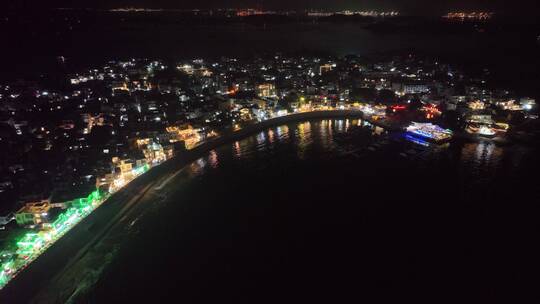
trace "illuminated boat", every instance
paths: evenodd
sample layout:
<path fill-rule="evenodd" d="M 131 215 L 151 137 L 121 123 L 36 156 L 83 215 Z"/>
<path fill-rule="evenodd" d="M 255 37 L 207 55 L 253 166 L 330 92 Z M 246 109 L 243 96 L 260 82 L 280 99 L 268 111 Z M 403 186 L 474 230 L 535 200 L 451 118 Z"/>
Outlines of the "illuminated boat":
<path fill-rule="evenodd" d="M 431 142 L 438 143 L 442 143 L 447 141 L 451 139 L 453 135 L 452 131 L 448 129 L 444 129 L 437 125 L 430 123 L 421 123 L 413 122 L 407 127 L 406 131 L 407 135 L 426 140 Z"/>
<path fill-rule="evenodd" d="M 430 143 L 423 139 L 418 137 L 407 134 L 406 133 L 405 138 L 406 140 L 419 145 L 427 147 L 431 144 Z"/>
<path fill-rule="evenodd" d="M 485 126 L 481 126 L 478 132 L 479 136 L 492 137 L 496 135 L 496 131 L 492 128 Z"/>
<path fill-rule="evenodd" d="M 471 134 L 476 134 L 480 136 L 487 137 L 494 137 L 497 133 L 495 129 L 485 125 L 469 124 L 466 129 L 467 132 Z"/>

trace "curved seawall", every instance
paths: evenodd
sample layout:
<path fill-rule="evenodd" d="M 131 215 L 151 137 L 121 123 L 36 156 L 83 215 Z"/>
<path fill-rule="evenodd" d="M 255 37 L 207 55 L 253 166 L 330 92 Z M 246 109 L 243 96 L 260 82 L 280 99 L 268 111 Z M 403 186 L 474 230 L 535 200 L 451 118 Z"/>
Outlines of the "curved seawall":
<path fill-rule="evenodd" d="M 364 118 L 363 112 L 356 110 L 329 110 L 327 111 L 317 111 L 301 113 L 297 113 L 274 118 L 255 124 L 246 126 L 240 130 L 224 134 L 216 138 L 214 138 L 188 151 L 198 154 L 211 150 L 219 146 L 245 137 L 269 128 L 289 123 L 315 119 L 336 118 L 357 117 Z"/>
<path fill-rule="evenodd" d="M 151 169 L 108 198 L 102 205 L 84 219 L 50 247 L 7 285 L 0 293 L 0 303 L 27 303 L 40 292 L 48 289 L 54 294 L 55 282 L 60 280 L 64 273 L 82 260 L 86 253 L 99 243 L 117 224 L 118 220 L 130 212 L 138 212 L 139 201 L 149 192 L 155 191 L 155 187 L 163 180 L 167 181 L 186 165 L 203 156 L 210 151 L 222 145 L 230 143 L 266 129 L 284 124 L 316 119 L 357 117 L 363 119 L 363 112 L 356 110 L 333 110 L 299 113 L 278 117 L 245 127 L 241 130 L 225 132 L 220 136 L 209 140 L 190 150 L 184 152 Z M 53 301 L 63 302 L 63 295 L 57 294 Z M 77 288 L 75 282 L 73 288 Z"/>

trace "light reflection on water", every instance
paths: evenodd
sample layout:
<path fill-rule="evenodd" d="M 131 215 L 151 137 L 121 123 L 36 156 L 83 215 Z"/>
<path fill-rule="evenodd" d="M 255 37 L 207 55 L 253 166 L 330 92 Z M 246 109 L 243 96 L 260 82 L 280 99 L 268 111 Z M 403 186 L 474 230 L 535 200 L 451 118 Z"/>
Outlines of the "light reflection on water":
<path fill-rule="evenodd" d="M 384 129 L 373 125 L 366 121 L 358 119 L 328 119 L 316 121 L 308 121 L 271 128 L 233 143 L 228 151 L 233 159 L 245 161 L 243 165 L 248 167 L 261 160 L 267 158 L 269 154 L 275 155 L 278 160 L 278 151 L 292 150 L 299 160 L 304 160 L 310 157 L 319 157 L 323 154 L 333 157 L 342 152 L 346 154 L 346 149 L 357 150 L 356 144 L 363 144 L 353 140 L 346 143 L 347 147 L 343 147 L 335 141 L 336 134 L 347 133 L 353 127 L 370 128 L 372 135 L 379 139 L 386 138 Z M 460 172 L 459 177 L 468 189 L 479 184 L 488 184 L 493 180 L 493 176 L 497 175 L 506 161 L 516 168 L 519 164 L 519 155 L 509 155 L 507 147 L 500 147 L 490 141 L 481 141 L 473 143 L 457 144 L 458 149 L 439 149 L 428 146 L 427 154 L 425 149 L 411 157 L 406 158 L 410 161 L 415 158 L 420 160 L 415 165 L 417 169 L 433 166 L 443 166 L 443 162 L 455 162 L 452 166 L 457 166 Z M 411 150 L 411 145 L 393 145 L 391 149 L 382 149 L 375 151 L 369 155 L 398 155 Z M 221 164 L 219 160 L 223 158 L 227 159 L 223 148 L 211 151 L 206 159 L 211 168 L 216 168 Z M 198 174 L 202 172 L 207 163 L 203 158 L 192 164 L 193 171 Z M 449 159 L 442 156 L 451 154 L 455 155 Z"/>
<path fill-rule="evenodd" d="M 335 129 L 337 133 L 341 133 L 345 132 L 349 129 L 350 121 L 349 119 L 340 119 L 334 121 L 335 127 Z M 332 123 L 332 120 L 330 120 L 330 123 Z"/>
<path fill-rule="evenodd" d="M 260 150 L 264 149 L 264 147 L 266 144 L 266 136 L 265 131 L 261 131 L 263 132 L 258 133 L 256 137 L 257 143 L 257 149 Z"/>
<path fill-rule="evenodd" d="M 202 157 L 193 162 L 189 165 L 188 175 L 191 176 L 197 176 L 203 174 L 207 163 L 206 159 Z"/>
<path fill-rule="evenodd" d="M 312 149 L 321 149 L 326 152 L 331 152 L 335 150 L 337 146 L 334 139 L 336 134 L 342 134 L 348 132 L 351 127 L 367 127 L 373 129 L 373 134 L 380 135 L 384 133 L 384 129 L 377 127 L 358 119 L 326 119 L 315 121 L 307 121 L 294 124 L 285 125 L 274 127 L 233 143 L 231 151 L 234 158 L 246 160 L 255 157 L 258 152 L 266 152 L 275 150 L 276 146 L 286 143 L 293 143 L 298 159 L 305 159 L 307 153 Z"/>
<path fill-rule="evenodd" d="M 272 129 L 269 129 L 268 132 L 268 140 L 270 144 L 273 144 L 275 140 L 274 135 L 275 137 L 274 132 Z"/>
<path fill-rule="evenodd" d="M 215 151 L 217 150 L 213 150 L 209 152 L 208 161 L 208 162 L 212 168 L 217 168 L 219 164 L 218 155 L 219 154 Z"/>
<path fill-rule="evenodd" d="M 297 147 L 298 151 L 297 155 L 299 159 L 304 159 L 306 150 L 311 143 L 312 145 L 311 130 L 311 123 L 309 122 L 299 123 L 295 131 L 295 135 L 299 140 L 297 144 Z"/>
<path fill-rule="evenodd" d="M 373 190 L 380 199 L 359 201 L 358 205 L 371 203 L 377 205 L 388 199 L 409 204 L 420 201 L 426 190 L 435 189 L 434 193 L 439 196 L 423 198 L 429 207 L 439 205 L 449 196 L 453 203 L 459 200 L 471 205 L 480 205 L 494 196 L 485 196 L 486 188 L 493 193 L 490 187 L 508 187 L 507 179 L 522 162 L 524 152 L 513 147 L 499 147 L 489 141 L 474 143 L 456 144 L 446 149 L 421 148 L 434 152 L 420 155 L 421 152 L 411 153 L 404 157 L 399 155 L 414 149 L 405 142 L 393 142 L 386 145 L 381 144 L 374 150 L 368 150 L 365 144 L 386 137 L 373 135 L 371 139 L 363 136 L 376 129 L 373 125 L 357 139 L 352 136 L 344 145 L 351 145 L 355 153 L 365 146 L 364 152 L 348 156 L 340 155 L 341 150 L 335 149 L 328 153 L 328 146 L 342 148 L 341 140 L 335 141 L 339 133 L 348 130 L 347 126 L 366 125 L 362 120 L 324 120 L 293 124 L 273 128 L 211 151 L 187 166 L 186 174 L 182 174 L 173 185 L 175 191 L 171 191 L 168 201 L 159 206 L 160 210 L 147 224 L 150 228 L 140 229 L 138 234 L 152 232 L 142 236 L 140 241 L 146 244 L 157 236 L 163 237 L 162 241 L 155 244 L 167 259 L 174 261 L 177 257 L 177 253 L 166 255 L 172 251 L 169 244 L 176 241 L 176 237 L 187 231 L 177 219 L 186 210 L 182 206 L 201 203 L 196 198 L 203 196 L 220 201 L 225 197 L 231 201 L 248 189 L 268 189 L 262 194 L 249 190 L 252 196 L 246 195 L 250 201 L 247 205 L 237 205 L 239 210 L 248 205 L 248 218 L 259 202 L 257 195 L 272 197 L 281 191 L 281 184 L 301 184 L 303 189 L 310 189 L 314 180 L 332 181 L 333 177 L 347 170 L 349 179 L 340 180 L 346 189 L 357 191 L 361 184 L 358 180 L 373 186 L 380 182 L 366 183 L 370 180 L 382 180 L 381 184 L 406 184 L 408 193 L 388 191 L 383 187 Z M 312 203 L 320 192 L 312 196 L 306 191 L 299 191 L 291 205 L 305 197 Z M 308 166 L 298 165 L 299 160 L 318 160 L 329 154 L 334 158 L 327 163 L 310 162 Z M 135 269 L 141 259 L 128 260 L 124 268 Z M 411 166 L 400 166 L 406 170 L 399 172 L 400 180 L 392 179 L 396 168 L 405 163 Z M 273 213 L 263 208 L 257 215 L 273 217 Z M 177 186 L 189 181 L 197 176 L 198 181 L 183 188 Z M 333 175 L 325 175 L 324 166 L 332 168 Z M 306 185 L 302 185 L 297 176 L 308 177 Z M 131 246 L 125 250 L 131 251 L 138 246 Z M 285 191 L 295 192 L 289 186 Z M 476 200 L 472 198 L 487 198 L 487 200 Z M 424 182 L 430 185 L 423 189 Z M 213 223 L 204 221 L 205 226 Z M 211 205 L 211 211 L 218 205 Z M 284 209 L 278 209 L 279 216 Z M 327 193 L 333 193 L 334 189 L 330 189 Z M 170 221 L 162 220 L 168 216 Z M 255 177 L 250 181 L 250 174 Z M 266 178 L 256 179 L 262 175 Z M 226 208 L 219 210 L 227 212 Z M 283 196 L 276 198 L 283 200 Z"/>
<path fill-rule="evenodd" d="M 466 171 L 466 175 L 470 181 L 470 184 L 482 184 L 491 180 L 499 167 L 504 156 L 504 148 L 496 146 L 493 142 L 485 141 L 481 141 L 477 143 L 468 143 L 464 144 L 461 150 L 461 159 L 460 166 Z"/>
<path fill-rule="evenodd" d="M 241 148 L 240 143 L 241 142 L 237 141 L 233 144 L 234 154 L 237 158 L 238 158 L 242 156 L 242 155 L 241 151 L 242 152 Z"/>
<path fill-rule="evenodd" d="M 320 139 L 322 148 L 326 151 L 332 150 L 334 146 L 333 137 L 333 125 L 331 120 L 324 120 L 320 122 Z"/>
<path fill-rule="evenodd" d="M 288 138 L 289 136 L 289 129 L 287 125 L 283 125 L 276 128 L 275 129 L 277 133 L 279 138 Z"/>

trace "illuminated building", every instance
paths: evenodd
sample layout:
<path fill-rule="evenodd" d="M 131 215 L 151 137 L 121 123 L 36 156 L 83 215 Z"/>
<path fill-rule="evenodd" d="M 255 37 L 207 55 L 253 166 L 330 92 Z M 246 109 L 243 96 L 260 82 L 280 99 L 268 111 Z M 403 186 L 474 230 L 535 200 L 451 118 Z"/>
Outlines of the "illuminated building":
<path fill-rule="evenodd" d="M 182 64 L 184 65 L 179 65 L 178 64 L 177 69 L 189 75 L 194 75 L 200 77 L 208 77 L 213 75 L 212 71 L 205 67 L 201 67 L 197 68 L 190 64 Z"/>
<path fill-rule="evenodd" d="M 251 109 L 247 108 L 242 108 L 240 111 L 240 119 L 244 121 L 249 121 L 253 119 L 253 117 Z"/>
<path fill-rule="evenodd" d="M 186 149 L 190 149 L 197 145 L 202 139 L 199 129 L 194 129 L 190 124 L 186 124 L 179 126 L 170 126 L 166 128 L 166 131 L 173 135 L 170 141 L 172 143 L 180 141 L 184 141 L 185 143 Z"/>
<path fill-rule="evenodd" d="M 112 88 L 112 96 L 116 96 L 114 95 L 117 94 L 121 92 L 129 92 L 129 90 L 126 82 L 122 82 L 120 83 L 114 84 Z"/>
<path fill-rule="evenodd" d="M 108 190 L 110 186 L 114 181 L 114 175 L 113 173 L 109 173 L 107 174 L 106 174 L 97 178 L 96 179 L 96 188 L 102 190 Z"/>
<path fill-rule="evenodd" d="M 164 161 L 168 158 L 167 157 L 164 150 L 162 145 L 158 143 L 154 142 L 150 143 L 152 144 L 147 145 L 143 152 L 147 161 L 150 163 L 159 163 Z"/>
<path fill-rule="evenodd" d="M 129 174 L 132 171 L 133 165 L 129 160 L 122 160 L 117 157 L 113 157 L 112 162 L 112 163 L 116 166 L 114 167 L 119 169 L 119 173 L 123 175 L 125 174 Z"/>
<path fill-rule="evenodd" d="M 15 217 L 17 224 L 21 226 L 34 225 L 38 225 L 48 221 L 48 213 L 51 207 L 49 201 L 43 201 L 39 202 L 26 203 L 26 205 L 16 212 Z"/>
<path fill-rule="evenodd" d="M 177 69 L 189 75 L 193 75 L 195 70 L 193 66 L 189 64 L 182 64 L 184 65 L 177 66 Z"/>
<path fill-rule="evenodd" d="M 146 163 L 150 163 L 150 164 L 162 162 L 168 158 L 165 150 L 161 144 L 157 143 L 152 139 L 148 138 L 143 139 L 137 139 L 136 143 L 138 147 L 143 153 L 145 159 L 136 161 L 136 167 L 140 167 Z M 172 139 L 168 139 L 171 141 L 172 143 Z M 170 132 L 169 135 L 170 137 Z"/>
<path fill-rule="evenodd" d="M 285 109 L 279 109 L 281 110 L 277 110 L 274 114 L 275 117 L 284 116 L 288 114 L 287 110 Z"/>
<path fill-rule="evenodd" d="M 386 116 L 386 112 L 387 108 L 385 105 L 375 105 L 373 106 L 369 104 L 359 104 L 355 106 L 358 107 L 363 113 L 371 116 L 376 119 L 380 117 L 382 117 Z"/>
<path fill-rule="evenodd" d="M 468 103 L 468 107 L 473 110 L 481 110 L 485 109 L 485 105 L 484 102 L 477 100 L 476 101 L 472 101 Z"/>
<path fill-rule="evenodd" d="M 528 97 L 524 97 L 520 99 L 520 103 L 522 107 L 523 110 L 529 110 L 533 109 L 533 108 L 536 104 L 535 99 Z"/>
<path fill-rule="evenodd" d="M 260 10 L 252 9 L 244 9 L 236 11 L 236 15 L 239 17 L 243 17 L 257 15 L 259 15 L 268 14 L 272 12 L 265 12 Z"/>
<path fill-rule="evenodd" d="M 500 101 L 496 102 L 496 105 L 502 109 L 505 110 L 514 111 L 518 111 L 522 110 L 522 109 L 521 105 L 517 104 L 515 100 L 507 100 L 505 101 Z"/>
<path fill-rule="evenodd" d="M 431 119 L 442 114 L 442 112 L 438 109 L 436 105 L 432 104 L 428 104 L 424 106 L 423 105 L 422 109 L 426 114 L 426 118 L 429 119 Z"/>
<path fill-rule="evenodd" d="M 4 287 L 14 276 L 36 258 L 51 244 L 57 240 L 96 208 L 103 200 L 101 193 L 96 190 L 86 197 L 67 202 L 66 205 L 71 206 L 63 212 L 52 222 L 47 222 L 43 221 L 43 230 L 36 232 L 29 232 L 25 234 L 15 242 L 13 251 L 14 255 L 6 260 L 1 260 L 0 271 L 0 289 Z M 33 213 L 39 212 L 42 216 L 50 209 L 47 201 L 35 203 L 27 204 L 26 208 Z"/>
<path fill-rule="evenodd" d="M 139 149 L 146 145 L 150 144 L 151 140 L 150 138 L 144 138 L 140 139 L 136 139 L 135 143 L 136 143 L 138 149 L 139 147 Z M 113 162 L 115 161 L 113 158 Z"/>
<path fill-rule="evenodd" d="M 401 82 L 393 82 L 392 85 L 392 90 L 396 92 L 398 95 L 411 94 L 425 93 L 429 92 L 429 88 L 427 84 L 424 83 L 410 82 L 405 83 Z"/>
<path fill-rule="evenodd" d="M 268 83 L 264 83 L 266 84 L 261 84 L 257 86 L 257 93 L 259 97 L 269 98 L 270 97 L 276 97 L 276 90 L 274 84 Z"/>
<path fill-rule="evenodd" d="M 166 160 L 166 156 L 159 144 L 155 145 L 153 142 L 144 147 L 142 151 L 146 158 L 145 162 L 136 161 L 138 162 L 135 166 L 131 160 L 126 159 L 122 160 L 117 157 L 113 157 L 112 164 L 114 167 L 114 173 L 105 175 L 104 177 L 100 177 L 96 183 L 99 185 L 99 189 L 105 188 L 109 193 L 113 193 L 120 189 L 138 176 L 149 170 L 150 166 L 149 164 L 156 164 Z M 104 186 L 109 185 L 108 189 Z"/>
<path fill-rule="evenodd" d="M 319 69 L 319 73 L 321 76 L 324 72 L 325 73 L 332 71 L 335 66 L 336 68 L 336 65 L 334 64 L 323 64 L 325 65 L 320 65 Z"/>

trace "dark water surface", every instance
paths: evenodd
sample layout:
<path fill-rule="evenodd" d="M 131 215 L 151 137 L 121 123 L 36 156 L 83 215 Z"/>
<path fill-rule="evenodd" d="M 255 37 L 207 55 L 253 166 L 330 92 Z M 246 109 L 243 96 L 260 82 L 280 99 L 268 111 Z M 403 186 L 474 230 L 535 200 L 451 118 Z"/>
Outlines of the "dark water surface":
<path fill-rule="evenodd" d="M 308 55 L 313 53 L 341 56 L 352 54 L 367 56 L 386 54 L 399 55 L 416 54 L 429 57 L 475 70 L 486 68 L 491 70 L 490 76 L 497 86 L 517 90 L 521 94 L 539 96 L 536 84 L 540 81 L 540 73 L 536 67 L 540 64 L 540 45 L 537 41 L 538 32 L 533 29 L 538 25 L 518 25 L 512 30 L 504 30 L 497 25 L 490 26 L 491 30 L 484 32 L 472 26 L 467 30 L 458 30 L 461 26 L 450 27 L 446 30 L 432 30 L 429 22 L 416 28 L 392 31 L 369 30 L 364 24 L 346 23 L 323 23 L 297 22 L 281 24 L 213 23 L 206 24 L 183 22 L 176 19 L 156 18 L 147 20 L 128 16 L 92 13 L 83 18 L 73 14 L 25 19 L 21 17 L 13 17 L 18 23 L 8 23 L 0 28 L 0 32 L 9 42 L 0 59 L 4 69 L 0 74 L 0 79 L 30 78 L 40 74 L 44 80 L 59 71 L 79 71 L 86 67 L 97 67 L 109 60 L 125 60 L 133 57 L 166 60 L 231 57 L 248 58 L 279 52 L 290 54 Z M 59 67 L 56 56 L 65 56 L 67 60 L 63 67 Z"/>
<path fill-rule="evenodd" d="M 284 302 L 310 302 L 323 300 L 331 303 L 372 298 L 382 301 L 387 300 L 426 299 L 434 302 L 453 301 L 492 301 L 509 297 L 514 300 L 532 295 L 531 291 L 536 289 L 538 264 L 538 193 L 527 173 L 540 167 L 534 151 L 516 146 L 501 148 L 490 142 L 454 143 L 446 147 L 426 147 L 390 140 L 382 129 L 365 126 L 363 130 L 350 131 L 352 126 L 365 124 L 357 119 L 313 121 L 280 126 L 215 150 L 188 166 L 163 189 L 162 197 L 130 227 L 118 253 L 85 298 L 92 303 L 135 303 Z"/>

